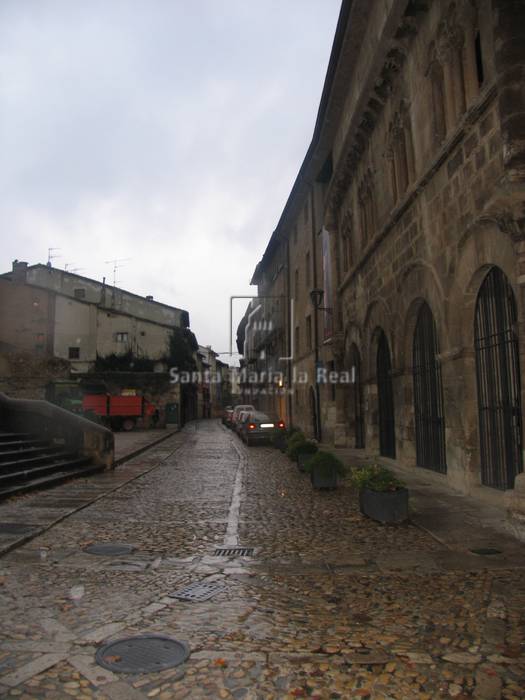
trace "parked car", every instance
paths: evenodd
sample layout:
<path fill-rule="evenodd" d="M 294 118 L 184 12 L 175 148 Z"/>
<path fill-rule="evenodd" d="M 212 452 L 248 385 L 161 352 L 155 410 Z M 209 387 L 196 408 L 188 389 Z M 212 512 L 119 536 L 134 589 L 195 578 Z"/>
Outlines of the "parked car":
<path fill-rule="evenodd" d="M 228 406 L 223 409 L 222 414 L 222 424 L 228 427 L 231 427 L 231 422 L 233 414 L 233 406 Z"/>
<path fill-rule="evenodd" d="M 236 422 L 234 424 L 233 428 L 236 433 L 240 435 L 240 431 L 242 426 L 244 422 L 249 416 L 251 413 L 251 411 L 244 410 L 246 411 L 241 411 L 238 415 Z"/>
<path fill-rule="evenodd" d="M 239 418 L 239 414 L 243 411 L 254 411 L 256 410 L 253 405 L 245 404 L 236 405 L 233 410 L 231 421 L 231 426 L 234 431 Z"/>
<path fill-rule="evenodd" d="M 245 414 L 239 428 L 238 433 L 243 441 L 249 446 L 258 443 L 267 443 L 272 442 L 278 432 L 286 430 L 285 422 L 277 418 L 271 417 L 264 413 L 256 411 Z"/>

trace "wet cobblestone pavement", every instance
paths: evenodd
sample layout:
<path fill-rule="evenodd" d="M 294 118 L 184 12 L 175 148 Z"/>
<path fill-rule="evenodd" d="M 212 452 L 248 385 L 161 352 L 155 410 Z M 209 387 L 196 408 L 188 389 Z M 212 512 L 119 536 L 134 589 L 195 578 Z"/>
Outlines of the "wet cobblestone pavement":
<path fill-rule="evenodd" d="M 313 492 L 308 479 L 278 451 L 265 447 L 248 449 L 215 420 L 190 424 L 184 430 L 135 459 L 146 473 L 94 502 L 0 559 L 0 698 L 98 698 L 102 700 L 232 698 L 248 700 L 282 698 L 525 698 L 525 578 L 523 565 L 504 556 L 485 558 L 448 549 L 412 525 L 389 527 L 369 521 L 359 513 L 356 493 L 344 484 L 335 492 Z M 188 642 L 191 657 L 181 667 L 148 674 L 115 674 L 93 663 L 96 651 L 106 641 L 141 634 L 164 634 Z M 184 602 L 168 596 L 192 582 L 221 582 L 225 589 L 206 602 Z M 126 543 L 136 547 L 131 554 L 116 557 L 96 556 L 82 551 L 91 543 Z M 254 546 L 254 557 L 215 557 L 215 546 Z"/>

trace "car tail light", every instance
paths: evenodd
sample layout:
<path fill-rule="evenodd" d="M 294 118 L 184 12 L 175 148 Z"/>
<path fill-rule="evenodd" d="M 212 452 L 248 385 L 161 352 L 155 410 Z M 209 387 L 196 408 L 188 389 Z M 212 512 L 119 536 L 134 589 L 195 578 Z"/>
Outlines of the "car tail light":
<path fill-rule="evenodd" d="M 283 421 L 279 421 L 277 427 L 280 429 L 285 429 L 285 422 Z"/>
<path fill-rule="evenodd" d="M 249 423 L 248 425 L 248 429 L 250 430 L 254 430 L 256 429 L 256 425 L 253 423 Z"/>

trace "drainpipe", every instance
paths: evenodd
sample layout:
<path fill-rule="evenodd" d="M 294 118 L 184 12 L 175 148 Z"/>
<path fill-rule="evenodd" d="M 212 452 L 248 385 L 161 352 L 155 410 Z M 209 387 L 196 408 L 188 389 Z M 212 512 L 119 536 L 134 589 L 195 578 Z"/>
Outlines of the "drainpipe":
<path fill-rule="evenodd" d="M 291 308 L 290 310 L 291 299 L 290 260 L 290 256 L 289 235 L 285 240 L 286 273 L 285 284 L 285 328 L 290 331 L 285 335 L 286 351 L 286 356 L 290 358 L 292 349 L 291 345 L 292 337 L 294 330 L 291 326 Z M 293 407 L 292 394 L 293 390 L 292 381 L 293 376 L 292 372 L 293 362 L 293 358 L 287 361 L 287 386 L 288 392 L 287 396 L 288 412 L 288 426 L 293 426 Z"/>
<path fill-rule="evenodd" d="M 317 435 L 315 436 L 318 441 L 322 443 L 321 409 L 320 390 L 317 371 L 319 359 L 319 335 L 318 312 L 317 306 L 314 306 L 314 341 L 315 351 L 314 355 L 315 365 L 314 371 L 315 375 L 315 392 L 316 414 L 316 429 Z M 313 288 L 318 289 L 317 278 L 317 257 L 316 234 L 316 217 L 315 202 L 314 183 L 310 187 L 311 210 L 312 248 L 313 280 Z"/>

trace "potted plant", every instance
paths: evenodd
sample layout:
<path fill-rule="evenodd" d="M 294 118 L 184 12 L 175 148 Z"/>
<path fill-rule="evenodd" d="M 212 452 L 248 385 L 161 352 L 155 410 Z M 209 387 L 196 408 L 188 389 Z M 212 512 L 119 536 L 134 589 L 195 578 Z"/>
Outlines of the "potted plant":
<path fill-rule="evenodd" d="M 289 429 L 280 429 L 275 432 L 272 440 L 272 444 L 283 453 L 286 452 L 288 443 L 292 436 L 298 432 L 297 428 L 293 427 Z"/>
<path fill-rule="evenodd" d="M 296 459 L 299 471 L 304 472 L 306 471 L 306 464 L 313 455 L 317 453 L 318 449 L 317 442 L 310 440 L 305 440 L 297 445 L 296 452 L 297 456 Z"/>
<path fill-rule="evenodd" d="M 382 523 L 402 523 L 408 518 L 408 491 L 404 484 L 389 470 L 379 465 L 371 465 L 354 470 L 352 477 L 352 482 L 359 490 L 359 500 L 361 512 L 369 517 Z"/>
<path fill-rule="evenodd" d="M 296 431 L 291 436 L 287 442 L 286 454 L 294 463 L 297 459 L 297 448 L 306 441 L 305 435 L 300 431 Z"/>
<path fill-rule="evenodd" d="M 319 489 L 336 489 L 338 482 L 338 478 L 344 476 L 346 469 L 342 462 L 330 452 L 318 451 L 306 462 L 305 469 L 310 473 L 312 486 Z"/>

